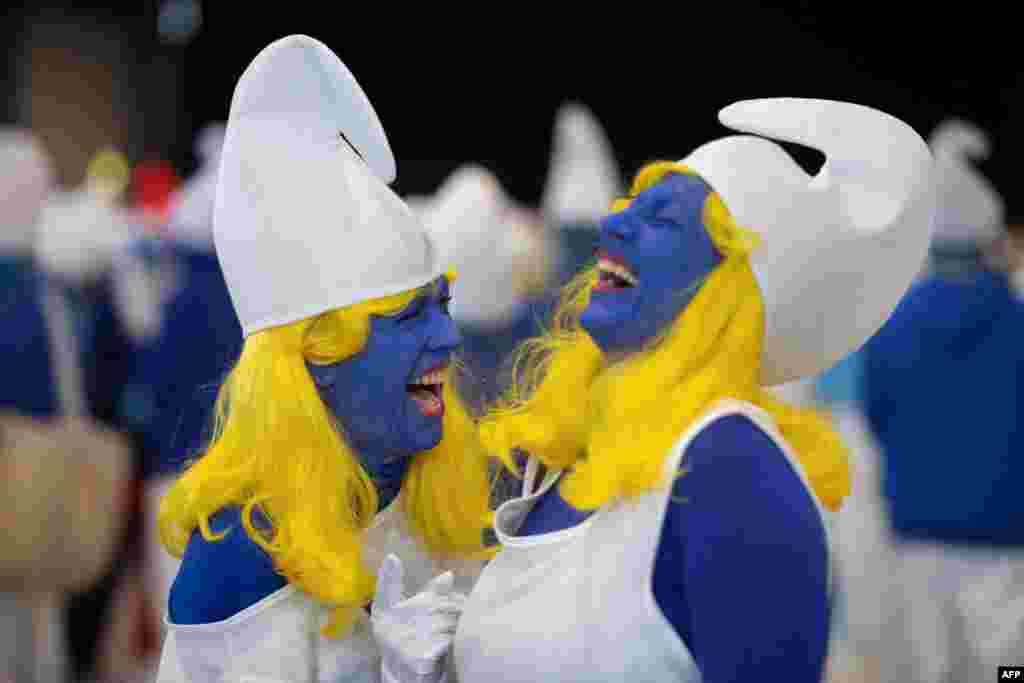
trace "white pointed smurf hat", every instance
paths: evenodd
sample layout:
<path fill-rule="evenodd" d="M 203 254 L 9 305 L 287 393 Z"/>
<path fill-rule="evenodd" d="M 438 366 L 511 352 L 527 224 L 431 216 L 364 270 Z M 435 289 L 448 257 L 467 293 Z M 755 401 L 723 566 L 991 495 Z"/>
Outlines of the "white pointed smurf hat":
<path fill-rule="evenodd" d="M 52 189 L 54 181 L 50 159 L 37 139 L 26 129 L 0 126 L 0 251 L 19 252 L 31 252 L 37 233 L 37 225 L 46 199 Z"/>
<path fill-rule="evenodd" d="M 233 96 L 222 154 L 213 218 L 215 247 L 245 335 L 367 300 L 398 293 L 427 284 L 442 272 L 435 246 L 419 220 L 388 185 L 396 176 L 395 160 L 374 109 L 349 70 L 329 48 L 308 36 L 294 35 L 276 41 L 257 55 L 240 79 Z"/>
<path fill-rule="evenodd" d="M 987 135 L 977 127 L 964 121 L 955 119 L 943 122 L 932 133 L 930 144 L 935 161 L 935 176 L 937 208 L 933 244 L 983 244 L 992 242 L 1005 234 L 1005 207 L 1002 199 L 991 184 L 974 166 L 972 162 L 985 160 L 990 155 L 990 145 Z"/>
<path fill-rule="evenodd" d="M 528 229 L 518 222 L 530 219 L 528 214 L 517 209 L 493 174 L 481 166 L 471 164 L 460 167 L 445 181 L 432 201 L 424 210 L 426 224 L 439 245 L 446 266 L 454 268 L 458 275 L 452 289 L 452 315 L 458 322 L 480 328 L 498 327 L 514 316 L 524 298 L 519 282 L 519 270 L 523 263 L 523 232 Z"/>
<path fill-rule="evenodd" d="M 926 256 L 935 211 L 931 153 L 922 138 L 907 124 L 885 113 L 856 104 L 810 99 L 779 98 L 738 102 L 720 111 L 719 119 L 731 129 L 809 146 L 824 153 L 827 161 L 815 176 L 807 175 L 779 145 L 761 137 L 731 136 L 703 145 L 682 161 L 703 177 L 719 194 L 739 224 L 758 232 L 763 242 L 750 257 L 765 302 L 766 323 L 761 384 L 776 385 L 822 372 L 860 346 L 880 328 L 919 271 Z"/>
<path fill-rule="evenodd" d="M 543 211 L 549 222 L 566 227 L 593 225 L 607 213 L 612 202 L 621 195 L 621 174 L 610 144 L 600 124 L 592 112 L 581 104 L 574 103 L 562 106 L 557 113 L 554 131 L 552 156 L 542 202 Z"/>

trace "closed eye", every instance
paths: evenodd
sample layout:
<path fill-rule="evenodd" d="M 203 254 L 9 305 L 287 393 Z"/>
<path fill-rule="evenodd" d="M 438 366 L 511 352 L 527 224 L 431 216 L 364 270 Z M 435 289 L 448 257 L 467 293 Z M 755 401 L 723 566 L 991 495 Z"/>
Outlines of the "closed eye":
<path fill-rule="evenodd" d="M 396 316 L 396 320 L 399 322 L 404 322 L 418 317 L 423 310 L 424 307 L 422 299 L 417 299 L 406 309 Z"/>
<path fill-rule="evenodd" d="M 676 219 L 660 216 L 649 222 L 651 226 L 660 228 L 678 230 L 682 229 L 681 225 Z"/>
<path fill-rule="evenodd" d="M 662 202 L 654 211 L 650 212 L 650 222 L 656 224 L 663 226 L 668 226 L 679 227 L 681 217 L 679 207 L 670 202 Z"/>

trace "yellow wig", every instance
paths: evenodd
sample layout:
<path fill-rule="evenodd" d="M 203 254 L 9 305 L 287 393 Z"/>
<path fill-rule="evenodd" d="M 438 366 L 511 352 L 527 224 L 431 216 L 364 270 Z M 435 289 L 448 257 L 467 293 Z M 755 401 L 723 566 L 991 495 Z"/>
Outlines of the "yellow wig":
<path fill-rule="evenodd" d="M 614 363 L 604 356 L 578 322 L 597 278 L 596 266 L 584 272 L 566 287 L 548 332 L 520 347 L 513 365 L 515 382 L 481 422 L 481 437 L 489 451 L 501 457 L 507 468 L 518 472 L 512 450 L 524 449 L 552 468 L 573 468 L 560 485 L 564 497 L 578 509 L 594 509 L 613 499 L 631 497 L 667 484 L 663 464 L 676 440 L 719 399 L 734 398 L 758 405 L 772 416 L 799 459 L 818 498 L 829 509 L 836 510 L 851 488 L 847 453 L 829 420 L 815 411 L 787 405 L 759 385 L 764 329 L 764 304 L 747 256 L 757 243 L 756 235 L 738 226 L 716 192 L 705 201 L 702 221 L 723 259 L 699 286 L 697 294 L 673 323 L 642 350 Z M 694 173 L 681 164 L 658 162 L 641 169 L 629 194 L 634 197 L 670 173 Z M 619 200 L 611 210 L 621 211 L 631 200 Z"/>
<path fill-rule="evenodd" d="M 329 364 L 352 356 L 364 348 L 369 332 L 369 317 L 400 313 L 421 291 L 413 291 L 362 303 L 254 334 L 246 340 L 238 362 L 225 381 L 216 404 L 214 437 L 206 452 L 185 471 L 162 501 L 158 518 L 162 542 L 173 555 L 180 557 L 196 527 L 208 542 L 221 539 L 209 526 L 210 516 L 226 506 L 241 505 L 244 531 L 273 558 L 276 568 L 292 584 L 334 609 L 324 634 L 335 637 L 347 634 L 357 611 L 372 599 L 375 578 L 364 565 L 360 538 L 378 510 L 377 490 L 351 450 L 318 392 L 305 363 Z M 435 449 L 415 455 L 404 479 L 399 499 L 409 526 L 430 551 L 441 556 L 476 557 L 484 555 L 483 532 L 489 522 L 487 461 L 477 439 L 474 424 L 446 380 L 443 439 Z M 271 522 L 272 533 L 263 533 L 252 524 L 256 505 Z"/>

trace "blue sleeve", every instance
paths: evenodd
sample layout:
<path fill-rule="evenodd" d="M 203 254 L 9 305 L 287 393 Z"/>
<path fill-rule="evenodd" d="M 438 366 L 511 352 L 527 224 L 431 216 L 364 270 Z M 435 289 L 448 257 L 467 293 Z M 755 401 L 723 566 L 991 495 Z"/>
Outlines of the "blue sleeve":
<path fill-rule="evenodd" d="M 286 585 L 286 580 L 276 572 L 271 559 L 246 533 L 241 520 L 241 508 L 231 507 L 216 513 L 210 520 L 211 527 L 216 533 L 229 529 L 229 533 L 219 541 L 207 542 L 197 530 L 193 532 L 170 592 L 168 610 L 170 621 L 177 624 L 201 624 L 221 621 L 236 614 Z M 267 522 L 257 520 L 258 526 L 263 527 Z"/>
<path fill-rule="evenodd" d="M 748 417 L 736 415 L 715 420 L 689 446 L 682 466 L 686 469 L 675 484 L 656 559 L 653 586 L 656 602 L 690 649 L 706 683 L 730 683 L 748 679 L 754 671 L 758 680 L 815 683 L 821 681 L 829 634 L 828 565 L 827 541 L 821 518 L 807 490 L 781 450 Z"/>

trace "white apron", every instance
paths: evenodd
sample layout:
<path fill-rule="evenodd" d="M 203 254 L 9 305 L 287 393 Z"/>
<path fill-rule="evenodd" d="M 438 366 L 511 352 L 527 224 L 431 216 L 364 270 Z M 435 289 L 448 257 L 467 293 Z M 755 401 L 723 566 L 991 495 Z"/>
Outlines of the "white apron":
<path fill-rule="evenodd" d="M 699 682 L 700 674 L 688 649 L 659 608 L 653 595 L 652 577 L 660 535 L 672 488 L 668 487 L 625 501 L 615 501 L 602 507 L 577 526 L 539 535 L 519 537 L 514 534 L 538 498 L 557 481 L 559 472 L 551 472 L 536 492 L 503 504 L 496 513 L 494 528 L 504 548 L 482 573 L 462 614 L 453 648 L 456 668 L 461 683 L 560 681 L 567 683 Z M 752 405 L 735 401 L 723 402 L 682 435 L 666 461 L 666 472 L 675 473 L 690 441 L 715 419 L 732 414 L 747 415 L 777 443 L 810 492 L 802 469 L 766 414 Z"/>
<path fill-rule="evenodd" d="M 363 611 L 349 636 L 341 641 L 320 636 L 320 629 L 327 621 L 329 610 L 293 586 L 287 585 L 227 620 L 208 624 L 178 625 L 165 620 L 166 633 L 157 683 L 375 683 L 380 680 L 380 656 L 374 639 L 368 615 Z M 392 504 L 378 515 L 365 537 L 367 565 L 375 572 L 388 553 L 395 553 L 403 560 L 406 594 L 413 595 L 438 573 L 450 569 L 456 574 L 456 588 L 468 592 L 482 566 L 480 562 L 443 563 L 430 559 L 418 544 L 402 531 L 399 506 Z"/>

